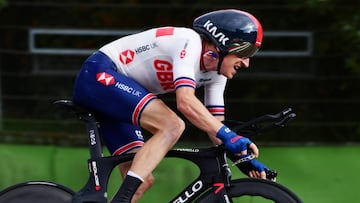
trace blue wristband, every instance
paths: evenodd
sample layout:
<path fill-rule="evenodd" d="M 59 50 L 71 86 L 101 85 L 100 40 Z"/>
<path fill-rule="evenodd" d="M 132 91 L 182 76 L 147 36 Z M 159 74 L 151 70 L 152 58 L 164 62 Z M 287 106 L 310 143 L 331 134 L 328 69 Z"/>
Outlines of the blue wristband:
<path fill-rule="evenodd" d="M 225 148 L 235 154 L 239 153 L 247 149 L 248 145 L 252 143 L 249 139 L 242 136 L 237 135 L 237 134 L 224 125 L 218 131 L 216 136 L 221 139 L 225 146 Z"/>
<path fill-rule="evenodd" d="M 224 143 L 228 140 L 237 135 L 237 134 L 228 128 L 228 127 L 224 125 L 218 130 L 217 135 L 217 137 L 221 139 Z"/>

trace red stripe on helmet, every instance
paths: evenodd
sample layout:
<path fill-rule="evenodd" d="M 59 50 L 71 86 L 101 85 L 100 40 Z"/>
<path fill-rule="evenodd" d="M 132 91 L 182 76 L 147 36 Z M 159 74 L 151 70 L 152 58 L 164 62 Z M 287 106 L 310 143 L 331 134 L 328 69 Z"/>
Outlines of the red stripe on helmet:
<path fill-rule="evenodd" d="M 257 28 L 257 33 L 255 45 L 258 47 L 260 47 L 262 43 L 263 37 L 263 29 L 261 24 L 253 15 L 249 14 L 248 14 L 249 16 L 253 21 Z"/>

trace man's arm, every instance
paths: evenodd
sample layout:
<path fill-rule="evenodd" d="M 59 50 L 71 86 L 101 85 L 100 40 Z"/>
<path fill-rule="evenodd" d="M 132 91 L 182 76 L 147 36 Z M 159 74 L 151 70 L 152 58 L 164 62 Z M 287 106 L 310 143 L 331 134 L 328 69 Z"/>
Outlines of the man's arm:
<path fill-rule="evenodd" d="M 195 93 L 195 89 L 188 87 L 181 87 L 176 90 L 176 95 L 177 109 L 191 122 L 197 127 L 202 130 L 208 133 L 211 140 L 215 143 L 220 145 L 218 137 L 222 140 L 227 148 L 234 153 L 246 155 L 247 153 L 247 147 L 251 148 L 256 157 L 259 152 L 256 145 L 246 138 L 237 135 L 221 123 L 218 119 L 213 116 L 196 96 Z"/>
<path fill-rule="evenodd" d="M 219 141 L 216 137 L 216 134 L 223 124 L 210 113 L 200 100 L 196 97 L 194 89 L 189 87 L 181 87 L 176 90 L 176 95 L 177 109 L 192 123 L 197 127 L 202 130 L 209 134 L 211 140 L 216 139 Z"/>
<path fill-rule="evenodd" d="M 218 145 L 222 143 L 222 141 L 220 139 L 215 136 L 216 137 L 209 135 L 210 140 L 216 145 Z M 220 122 L 222 122 L 225 118 L 224 116 L 213 116 Z"/>

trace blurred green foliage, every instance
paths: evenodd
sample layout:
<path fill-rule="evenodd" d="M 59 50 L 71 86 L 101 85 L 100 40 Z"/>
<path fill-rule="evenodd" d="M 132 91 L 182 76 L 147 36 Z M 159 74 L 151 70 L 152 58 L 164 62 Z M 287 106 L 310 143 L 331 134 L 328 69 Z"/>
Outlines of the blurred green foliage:
<path fill-rule="evenodd" d="M 78 123 L 71 123 L 51 105 L 53 100 L 63 98 L 71 98 L 74 75 L 45 74 L 47 70 L 62 71 L 77 71 L 87 56 L 29 54 L 29 29 L 34 28 L 60 29 L 64 28 L 106 30 L 141 30 L 157 26 L 169 25 L 190 27 L 194 18 L 203 13 L 213 10 L 225 8 L 238 8 L 253 13 L 261 22 L 265 31 L 308 31 L 312 36 L 312 55 L 303 57 L 254 57 L 251 62 L 251 68 L 242 71 L 230 82 L 226 92 L 227 101 L 227 117 L 231 119 L 247 120 L 265 113 L 275 113 L 287 107 L 293 108 L 299 116 L 288 127 L 259 138 L 263 141 L 294 141 L 338 143 L 360 142 L 359 108 L 360 100 L 360 56 L 360 17 L 359 0 L 255 0 L 232 1 L 198 0 L 189 1 L 181 0 L 155 0 L 150 2 L 145 0 L 126 0 L 122 1 L 112 0 L 64 0 L 60 3 L 56 0 L 40 1 L 13 0 L 9 1 L 0 0 L 0 27 L 1 31 L 0 46 L 0 65 L 3 100 L 4 134 L 0 140 L 21 140 L 30 139 L 41 131 L 81 133 L 83 126 L 75 127 Z M 118 36 L 72 37 L 42 35 L 36 38 L 38 47 L 56 47 L 93 48 L 101 46 Z M 262 51 L 267 49 L 286 50 L 294 47 L 283 38 L 276 40 L 265 35 Z M 198 135 L 198 139 L 193 136 L 182 136 L 186 139 L 197 140 L 206 138 L 191 125 L 185 134 Z M 172 95 L 163 97 L 171 107 L 176 109 Z M 47 143 L 56 143 L 56 135 Z M 295 43 L 306 46 L 302 40 Z M 45 73 L 38 73 L 37 70 L 45 70 Z"/>
<path fill-rule="evenodd" d="M 6 4 L 6 0 L 0 0 L 0 9 Z"/>
<path fill-rule="evenodd" d="M 345 60 L 345 67 L 349 69 L 355 73 L 360 74 L 360 59 L 359 55 L 360 51 L 360 13 L 358 12 L 360 8 L 360 2 L 355 0 L 349 0 L 345 1 L 337 0 L 298 0 L 290 2 L 297 5 L 302 4 L 309 8 L 309 15 L 313 16 L 317 16 L 316 19 L 320 18 L 319 26 L 328 26 L 329 30 L 328 34 L 333 36 L 334 41 L 329 42 L 327 48 L 322 51 L 335 52 L 341 52 L 347 56 Z"/>

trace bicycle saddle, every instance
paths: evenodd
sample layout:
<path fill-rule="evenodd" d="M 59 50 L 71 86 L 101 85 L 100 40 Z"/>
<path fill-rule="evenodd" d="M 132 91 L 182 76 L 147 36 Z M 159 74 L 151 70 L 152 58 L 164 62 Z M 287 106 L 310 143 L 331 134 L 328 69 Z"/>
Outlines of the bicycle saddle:
<path fill-rule="evenodd" d="M 88 116 L 92 114 L 91 110 L 88 109 L 82 106 L 75 104 L 72 100 L 62 99 L 54 102 L 52 103 L 58 106 L 63 107 L 69 111 L 74 113 L 79 116 Z"/>

